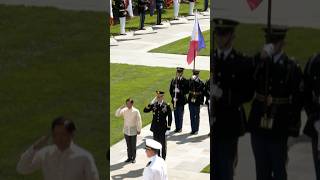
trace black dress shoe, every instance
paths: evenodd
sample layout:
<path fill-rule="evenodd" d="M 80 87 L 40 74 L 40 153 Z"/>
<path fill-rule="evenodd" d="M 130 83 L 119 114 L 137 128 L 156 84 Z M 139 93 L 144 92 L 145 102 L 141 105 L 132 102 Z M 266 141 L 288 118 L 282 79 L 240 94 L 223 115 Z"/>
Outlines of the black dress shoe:
<path fill-rule="evenodd" d="M 129 158 L 125 161 L 123 162 L 129 163 L 127 162 L 133 161 Z"/>
<path fill-rule="evenodd" d="M 194 135 L 195 133 L 193 130 L 191 133 L 190 131 L 190 135 Z"/>
<path fill-rule="evenodd" d="M 177 129 L 176 128 L 174 132 L 177 133 L 181 133 L 182 131 L 180 128 L 179 130 Z"/>
<path fill-rule="evenodd" d="M 131 163 L 135 163 L 136 161 L 134 158 L 131 162 Z"/>
<path fill-rule="evenodd" d="M 122 34 L 119 34 L 123 36 L 128 34 L 124 33 L 121 33 Z"/>
<path fill-rule="evenodd" d="M 145 28 L 141 28 L 138 30 L 147 30 Z"/>

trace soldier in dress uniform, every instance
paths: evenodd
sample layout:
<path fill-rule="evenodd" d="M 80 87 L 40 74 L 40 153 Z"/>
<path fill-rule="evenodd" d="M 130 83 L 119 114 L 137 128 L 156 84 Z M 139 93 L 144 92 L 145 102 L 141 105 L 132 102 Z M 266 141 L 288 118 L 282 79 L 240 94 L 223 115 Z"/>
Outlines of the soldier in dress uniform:
<path fill-rule="evenodd" d="M 204 101 L 204 84 L 200 78 L 199 77 L 200 70 L 193 70 L 193 76 L 190 78 L 189 83 L 189 89 L 188 102 L 190 114 L 191 126 L 191 135 L 197 134 L 199 130 L 200 114 L 200 105 L 202 105 Z"/>
<path fill-rule="evenodd" d="M 213 86 L 211 87 L 213 91 L 213 102 L 208 102 L 213 104 L 214 108 L 210 111 L 213 121 L 213 128 L 211 134 L 212 151 L 213 154 L 211 163 L 213 163 L 212 175 L 214 180 L 232 180 L 234 175 L 234 171 L 237 161 L 238 138 L 245 134 L 246 128 L 246 118 L 243 104 L 251 100 L 253 96 L 253 80 L 252 76 L 254 68 L 253 67 L 252 59 L 242 54 L 233 47 L 233 43 L 235 38 L 235 27 L 239 24 L 235 20 L 217 18 L 213 20 L 215 38 L 217 42 L 217 47 L 212 54 L 214 70 L 213 81 Z"/>
<path fill-rule="evenodd" d="M 170 130 L 172 121 L 172 113 L 170 105 L 165 102 L 164 99 L 164 92 L 162 91 L 156 91 L 157 95 L 144 109 L 144 112 L 147 113 L 152 111 L 153 113 L 153 117 L 150 130 L 153 132 L 153 136 L 154 140 L 158 141 L 162 146 L 162 155 L 163 159 L 166 159 L 166 132 Z"/>
<path fill-rule="evenodd" d="M 156 2 L 157 16 L 157 25 L 162 25 L 161 21 L 161 17 L 163 6 L 163 0 L 155 0 Z"/>
<path fill-rule="evenodd" d="M 278 180 L 287 180 L 286 164 L 288 155 L 288 149 L 287 142 L 289 136 L 298 137 L 301 123 L 300 116 L 302 104 L 301 99 L 303 89 L 302 78 L 302 72 L 298 64 L 287 56 L 283 49 L 285 36 L 287 31 L 287 27 L 278 26 L 274 26 L 269 29 L 265 28 L 267 43 L 259 54 L 255 56 L 254 60 L 255 70 L 254 74 L 255 96 L 252 105 L 248 123 L 251 136 L 251 143 L 255 159 L 257 180 L 273 179 Z"/>
<path fill-rule="evenodd" d="M 206 106 L 207 104 L 208 117 L 210 117 L 210 103 L 209 105 L 210 99 L 210 78 L 205 82 L 204 87 L 204 95 L 206 99 L 205 102 Z M 210 118 L 208 118 L 209 120 L 209 126 L 211 126 Z M 210 133 L 207 135 L 210 136 Z"/>
<path fill-rule="evenodd" d="M 189 86 L 188 81 L 183 75 L 184 68 L 178 67 L 177 66 L 176 73 L 176 77 L 172 79 L 170 84 L 169 91 L 172 99 L 171 103 L 172 101 L 174 111 L 175 123 L 176 127 L 175 131 L 176 133 L 180 133 L 182 130 L 183 121 L 184 107 L 187 102 L 188 86 Z"/>
<path fill-rule="evenodd" d="M 120 22 L 120 35 L 126 35 L 125 31 L 126 15 L 127 15 L 126 6 L 125 0 L 116 0 L 116 2 L 115 2 L 117 7 L 118 7 L 119 14 L 118 15 Z"/>
<path fill-rule="evenodd" d="M 320 180 L 320 142 L 319 144 L 320 136 L 320 54 L 316 54 L 309 60 L 305 68 L 304 73 L 304 95 L 305 103 L 304 107 L 307 114 L 308 119 L 306 125 L 304 129 L 304 133 L 309 136 L 312 140 L 312 149 L 316 175 L 316 180 Z"/>
<path fill-rule="evenodd" d="M 140 28 L 138 29 L 143 30 L 145 30 L 144 25 L 145 18 L 145 14 L 147 9 L 148 3 L 149 5 L 149 0 L 138 0 L 138 9 L 140 16 Z"/>
<path fill-rule="evenodd" d="M 158 156 L 158 152 L 161 150 L 162 146 L 160 143 L 154 140 L 150 139 L 146 139 L 146 154 L 149 159 L 150 157 L 150 161 L 149 161 L 144 169 L 143 174 L 143 180 L 168 180 L 167 167 L 164 160 L 162 158 Z"/>

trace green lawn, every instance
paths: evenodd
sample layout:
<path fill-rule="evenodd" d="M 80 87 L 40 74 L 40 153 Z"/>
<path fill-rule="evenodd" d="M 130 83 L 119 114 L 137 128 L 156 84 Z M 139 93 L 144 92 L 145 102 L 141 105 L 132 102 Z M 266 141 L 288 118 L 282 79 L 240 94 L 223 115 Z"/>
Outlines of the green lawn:
<path fill-rule="evenodd" d="M 288 55 L 296 58 L 297 61 L 304 65 L 307 59 L 314 53 L 319 51 L 320 39 L 320 29 L 306 28 L 295 27 L 288 30 L 285 49 Z M 249 55 L 253 55 L 260 50 L 264 42 L 264 33 L 261 29 L 264 25 L 250 24 L 241 24 L 236 30 L 236 37 L 234 47 L 239 50 Z M 185 38 L 160 47 L 155 49 L 151 50 L 151 52 L 165 53 L 174 54 L 187 54 L 188 49 L 189 45 L 190 37 Z M 210 56 L 210 49 L 209 40 L 210 36 L 207 30 L 204 34 L 204 40 L 205 38 L 207 48 L 201 51 L 200 55 Z"/>
<path fill-rule="evenodd" d="M 111 134 L 110 141 L 111 145 L 117 142 L 123 138 L 122 127 L 123 129 L 123 119 L 115 117 L 115 113 L 116 109 L 122 105 L 128 97 L 132 97 L 135 101 L 135 105 L 140 111 L 142 117 L 143 125 L 144 126 L 150 123 L 152 118 L 152 113 L 143 113 L 143 108 L 153 99 L 155 95 L 155 91 L 158 89 L 165 91 L 165 95 L 166 101 L 171 103 L 170 100 L 170 96 L 168 91 L 171 79 L 175 76 L 175 68 L 162 68 L 154 67 L 138 66 L 119 64 L 111 64 L 110 67 L 111 73 L 111 77 L 110 81 L 111 87 L 110 108 Z M 203 71 L 199 73 L 202 80 L 207 80 L 209 76 L 209 71 Z M 192 71 L 190 70 L 185 70 L 184 75 L 187 78 L 191 77 Z"/>
<path fill-rule="evenodd" d="M 201 172 L 204 173 L 210 173 L 210 165 L 208 165 L 208 166 L 204 168 Z"/>
<path fill-rule="evenodd" d="M 177 41 L 171 43 L 160 47 L 152 50 L 150 52 L 160 53 L 177 54 L 188 54 L 189 45 L 191 33 L 191 30 L 190 32 L 190 36 L 187 37 Z M 206 48 L 202 49 L 201 50 L 199 54 L 199 55 L 204 56 L 210 56 L 210 31 L 204 31 L 203 34 L 205 41 Z"/>
<path fill-rule="evenodd" d="M 139 26 L 140 21 L 139 16 L 135 16 L 135 17 L 130 19 L 128 18 L 127 17 L 126 26 L 126 31 L 131 31 L 136 30 L 140 27 Z M 152 17 L 148 11 L 146 14 L 145 22 L 145 26 L 149 26 L 157 24 L 156 23 L 156 11 L 154 15 Z M 168 20 L 172 20 L 173 18 L 173 7 L 171 7 L 167 9 L 164 9 L 165 12 L 163 12 L 162 17 L 162 19 L 163 21 Z M 183 3 L 181 3 L 180 6 L 179 12 L 179 16 L 187 16 L 189 11 L 189 4 Z M 120 27 L 119 24 L 117 24 L 110 27 L 110 34 L 113 35 L 119 35 L 120 31 Z M 196 4 L 195 8 L 199 9 L 197 10 L 202 12 L 204 0 L 200 0 L 196 2 Z"/>
<path fill-rule="evenodd" d="M 0 5 L 0 82 L 1 86 L 0 97 L 0 131 L 2 135 L 0 139 L 0 180 L 42 180 L 40 172 L 27 176 L 18 175 L 15 169 L 21 153 L 40 137 L 49 133 L 52 119 L 61 114 L 73 118 L 78 129 L 75 136 L 75 142 L 91 152 L 95 158 L 102 180 L 108 177 L 106 169 L 107 163 L 105 156 L 108 145 L 108 108 L 107 104 L 108 92 L 106 85 L 108 81 L 105 40 L 101 37 L 105 37 L 105 13 L 91 12 L 83 12 L 58 10 L 54 8 L 42 8 L 18 6 L 10 6 Z"/>

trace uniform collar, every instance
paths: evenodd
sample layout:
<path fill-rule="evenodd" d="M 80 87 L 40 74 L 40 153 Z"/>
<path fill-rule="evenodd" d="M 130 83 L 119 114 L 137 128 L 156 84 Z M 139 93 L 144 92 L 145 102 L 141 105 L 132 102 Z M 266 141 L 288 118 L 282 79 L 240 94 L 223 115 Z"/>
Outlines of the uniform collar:
<path fill-rule="evenodd" d="M 218 47 L 217 52 L 218 57 L 220 57 L 222 52 L 224 53 L 224 59 L 222 60 L 225 60 L 229 55 L 233 49 L 231 46 L 229 49 L 223 50 L 219 49 Z"/>
<path fill-rule="evenodd" d="M 283 54 L 284 54 L 282 50 L 281 52 L 280 52 L 275 55 L 274 54 L 273 61 L 274 63 L 278 63 L 279 61 L 279 59 L 280 61 Z"/>

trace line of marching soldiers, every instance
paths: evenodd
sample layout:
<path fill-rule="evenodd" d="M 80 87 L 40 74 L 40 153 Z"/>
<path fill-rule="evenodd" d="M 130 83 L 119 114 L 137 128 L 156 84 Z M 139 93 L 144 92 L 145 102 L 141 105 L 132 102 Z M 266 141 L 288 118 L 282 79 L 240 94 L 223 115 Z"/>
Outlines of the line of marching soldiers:
<path fill-rule="evenodd" d="M 166 4 L 166 6 L 170 6 L 172 2 L 172 0 L 167 0 L 167 2 L 164 2 L 164 0 L 138 0 L 137 2 L 138 12 L 140 16 L 140 25 L 139 30 L 145 30 L 144 25 L 146 12 L 149 8 L 150 14 L 152 17 L 154 13 L 154 9 L 158 10 L 157 11 L 157 18 L 156 25 L 162 25 L 161 21 L 161 17 L 163 9 L 163 5 Z M 128 13 L 130 17 L 133 17 L 133 9 L 132 0 L 115 0 L 115 5 L 118 9 L 117 15 L 118 15 L 120 22 L 120 35 L 126 35 L 125 30 L 125 25 L 127 13 Z M 174 20 L 178 20 L 179 10 L 180 4 L 180 0 L 173 0 L 174 14 Z M 189 16 L 193 16 L 194 14 L 195 0 L 188 0 L 189 2 Z M 209 2 L 208 0 L 204 0 L 204 11 L 208 11 Z M 110 0 L 110 15 L 113 19 L 112 0 Z"/>
<path fill-rule="evenodd" d="M 179 133 L 182 129 L 184 106 L 188 102 L 191 122 L 191 134 L 198 134 L 200 117 L 200 105 L 204 103 L 204 96 L 209 107 L 213 103 L 213 108 L 209 113 L 212 127 L 211 138 L 212 155 L 210 161 L 212 165 L 211 176 L 213 180 L 232 180 L 237 162 L 238 139 L 248 131 L 251 136 L 251 144 L 255 161 L 256 173 L 256 180 L 287 180 L 288 146 L 288 137 L 299 137 L 301 126 L 301 112 L 304 107 L 308 118 L 303 132 L 311 138 L 315 169 L 317 180 L 320 180 L 320 132 L 320 54 L 313 55 L 307 63 L 303 73 L 298 63 L 288 56 L 284 50 L 287 28 L 282 26 L 274 26 L 264 29 L 266 42 L 261 51 L 253 57 L 245 56 L 233 47 L 235 36 L 235 29 L 239 22 L 226 19 L 217 18 L 213 20 L 215 37 L 217 48 L 210 54 L 214 61 L 214 69 L 212 86 L 209 79 L 205 84 L 200 79 L 198 70 L 193 70 L 193 76 L 188 80 L 183 77 L 183 68 L 177 68 L 176 77 L 172 79 L 169 89 L 172 101 L 176 127 L 175 132 Z M 155 139 L 162 144 L 162 157 L 166 159 L 166 138 L 165 133 L 171 128 L 172 116 L 170 105 L 163 101 L 164 92 L 157 90 L 157 97 L 145 107 L 144 112 L 153 112 L 153 117 L 151 128 Z M 247 118 L 243 105 L 247 102 L 251 102 L 251 109 Z M 213 101 L 209 102 L 210 92 L 213 96 Z"/>

